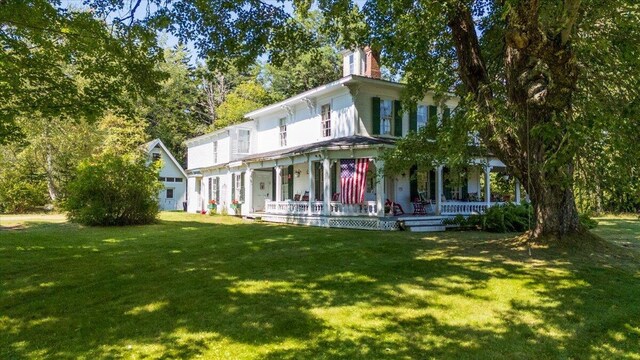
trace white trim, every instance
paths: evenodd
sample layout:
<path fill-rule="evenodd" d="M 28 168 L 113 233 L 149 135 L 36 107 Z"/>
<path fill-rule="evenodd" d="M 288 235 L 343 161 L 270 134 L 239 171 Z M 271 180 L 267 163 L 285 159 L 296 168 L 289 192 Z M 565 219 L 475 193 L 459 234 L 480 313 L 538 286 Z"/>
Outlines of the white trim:
<path fill-rule="evenodd" d="M 151 153 L 154 148 L 158 145 L 161 147 L 179 170 L 186 180 L 187 176 L 188 177 L 185 171 L 179 163 L 174 157 L 164 144 L 160 139 L 155 139 L 145 145 L 147 145 L 147 153 Z"/>

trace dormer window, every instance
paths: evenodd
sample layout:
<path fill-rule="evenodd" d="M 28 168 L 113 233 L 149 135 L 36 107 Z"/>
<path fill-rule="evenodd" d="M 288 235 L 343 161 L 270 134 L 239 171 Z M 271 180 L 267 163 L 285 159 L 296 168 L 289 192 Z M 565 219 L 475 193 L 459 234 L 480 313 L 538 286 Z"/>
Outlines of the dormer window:
<path fill-rule="evenodd" d="M 380 135 L 391 135 L 391 124 L 393 116 L 393 102 L 390 100 L 380 100 Z"/>
<path fill-rule="evenodd" d="M 154 152 L 153 154 L 152 152 L 152 160 L 155 162 L 160 160 L 161 158 L 161 154 L 159 153 Z"/>
<path fill-rule="evenodd" d="M 250 130 L 240 129 L 238 129 L 238 135 L 237 152 L 240 154 L 248 154 L 250 149 Z"/>

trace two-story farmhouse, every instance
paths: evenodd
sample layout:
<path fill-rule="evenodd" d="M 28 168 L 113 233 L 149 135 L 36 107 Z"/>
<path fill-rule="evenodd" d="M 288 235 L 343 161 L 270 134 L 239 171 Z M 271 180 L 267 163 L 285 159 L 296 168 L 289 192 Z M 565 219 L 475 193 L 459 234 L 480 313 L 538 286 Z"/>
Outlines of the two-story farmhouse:
<path fill-rule="evenodd" d="M 490 195 L 490 172 L 504 170 L 504 164 L 495 158 L 477 159 L 484 167 L 473 166 L 460 181 L 445 181 L 446 166 L 439 165 L 429 169 L 412 168 L 399 175 L 384 174 L 383 152 L 394 145 L 396 139 L 446 115 L 458 102 L 451 98 L 438 106 L 430 93 L 411 111 L 401 111 L 399 98 L 403 84 L 381 80 L 377 56 L 370 49 L 343 52 L 343 78 L 246 114 L 247 121 L 187 141 L 188 151 L 188 212 L 198 212 L 206 208 L 212 198 L 221 207 L 248 217 L 260 217 L 264 220 L 322 226 L 374 229 L 396 229 L 411 218 L 405 215 L 423 215 L 423 223 L 412 223 L 416 229 L 436 224 L 435 230 L 441 228 L 441 217 L 447 215 L 476 213 L 501 200 Z M 515 200 L 519 201 L 519 186 L 515 186 Z"/>

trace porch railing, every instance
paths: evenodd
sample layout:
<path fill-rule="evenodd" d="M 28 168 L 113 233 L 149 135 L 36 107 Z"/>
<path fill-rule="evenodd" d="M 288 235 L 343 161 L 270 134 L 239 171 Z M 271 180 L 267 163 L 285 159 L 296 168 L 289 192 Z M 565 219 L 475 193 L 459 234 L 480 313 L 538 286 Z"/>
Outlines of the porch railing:
<path fill-rule="evenodd" d="M 484 213 L 489 206 L 499 205 L 504 203 L 498 202 L 493 202 L 489 205 L 485 202 L 469 202 L 453 201 L 449 201 L 441 204 L 441 214 L 450 215 L 455 215 L 460 214 L 464 215 L 477 214 Z"/>
<path fill-rule="evenodd" d="M 312 201 L 311 203 L 304 201 L 277 201 L 265 200 L 265 212 L 270 214 L 311 215 L 322 215 L 325 204 L 321 201 Z M 329 207 L 331 215 L 350 216 L 377 216 L 377 205 L 375 201 L 368 201 L 362 204 L 343 204 L 339 202 L 330 202 Z"/>
<path fill-rule="evenodd" d="M 310 203 L 305 201 L 292 201 L 288 200 L 282 201 L 277 201 L 265 200 L 265 212 L 271 214 L 304 215 L 323 215 L 324 205 L 322 201 L 314 201 Z M 330 202 L 329 206 L 330 210 L 330 215 L 345 216 L 378 216 L 376 201 L 368 201 L 361 204 L 343 204 L 339 202 Z M 484 213 L 488 207 L 487 203 L 483 202 L 474 202 L 449 201 L 441 203 L 441 214 L 446 215 L 453 215 L 460 214 L 465 215 Z M 498 205 L 504 203 L 498 202 L 492 202 L 490 206 Z M 434 205 L 431 211 L 435 210 Z M 308 210 L 311 205 L 311 211 Z"/>

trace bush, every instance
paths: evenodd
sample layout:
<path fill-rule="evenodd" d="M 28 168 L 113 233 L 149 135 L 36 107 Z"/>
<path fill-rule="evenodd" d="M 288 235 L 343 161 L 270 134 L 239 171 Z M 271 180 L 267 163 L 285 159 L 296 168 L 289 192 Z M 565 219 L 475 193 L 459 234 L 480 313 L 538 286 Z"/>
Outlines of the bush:
<path fill-rule="evenodd" d="M 581 225 L 586 229 L 594 229 L 598 224 L 597 220 L 590 218 L 588 214 L 581 213 L 583 214 L 579 214 L 579 220 Z"/>
<path fill-rule="evenodd" d="M 489 208 L 481 217 L 482 229 L 489 232 L 523 232 L 530 229 L 530 218 L 533 225 L 533 210 L 531 205 L 526 203 L 520 205 L 509 203 L 506 204 L 501 206 L 494 206 Z"/>
<path fill-rule="evenodd" d="M 47 204 L 48 200 L 46 182 L 36 179 L 31 180 L 13 171 L 9 171 L 0 178 L 0 213 L 24 213 L 31 212 Z"/>
<path fill-rule="evenodd" d="M 102 225 L 106 226 L 121 225 L 147 224 L 154 222 L 159 211 L 157 195 L 162 186 L 158 179 L 159 164 L 147 165 L 143 157 L 123 156 L 105 154 L 98 157 L 82 162 L 78 168 L 76 177 L 69 184 L 67 190 L 67 197 L 63 203 L 63 207 L 68 213 L 69 220 L 87 225 Z"/>

